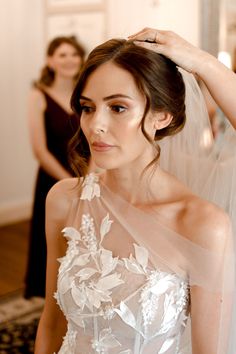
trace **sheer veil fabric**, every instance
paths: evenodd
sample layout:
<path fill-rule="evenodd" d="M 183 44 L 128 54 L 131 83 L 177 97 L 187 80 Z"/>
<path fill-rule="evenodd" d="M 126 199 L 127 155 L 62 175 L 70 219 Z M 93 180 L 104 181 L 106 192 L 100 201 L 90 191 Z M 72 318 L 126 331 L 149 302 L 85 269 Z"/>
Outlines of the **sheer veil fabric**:
<path fill-rule="evenodd" d="M 215 149 L 210 124 L 203 96 L 194 76 L 179 68 L 184 80 L 186 89 L 186 124 L 183 130 L 175 136 L 166 138 L 159 143 L 161 149 L 160 166 L 174 175 L 188 186 L 196 194 L 216 204 L 222 208 L 230 215 L 232 222 L 232 233 L 230 230 L 224 250 L 218 254 L 192 244 L 186 244 L 186 240 L 177 239 L 177 245 L 188 261 L 190 283 L 197 284 L 211 292 L 220 293 L 222 297 L 222 308 L 220 312 L 219 331 L 219 340 L 217 354 L 236 354 L 236 296 L 235 292 L 236 274 L 235 256 L 236 226 L 236 132 L 229 123 L 219 149 Z M 226 352 L 223 344 L 229 330 L 230 334 L 229 347 Z M 233 313 L 229 327 L 227 325 L 230 312 Z M 207 317 L 207 304 L 205 313 Z M 221 274 L 217 280 L 217 274 Z"/>

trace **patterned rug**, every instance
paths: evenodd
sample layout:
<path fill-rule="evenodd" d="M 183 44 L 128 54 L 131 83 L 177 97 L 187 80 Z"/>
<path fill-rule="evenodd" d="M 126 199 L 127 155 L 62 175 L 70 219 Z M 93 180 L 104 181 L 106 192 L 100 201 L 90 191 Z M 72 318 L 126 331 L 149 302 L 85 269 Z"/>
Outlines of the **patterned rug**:
<path fill-rule="evenodd" d="M 33 298 L 29 300 L 24 299 L 20 293 L 16 294 L 12 294 L 6 297 L 0 298 L 0 354 L 30 354 L 34 352 L 34 343 L 38 322 L 43 308 L 44 300 L 40 298 Z"/>

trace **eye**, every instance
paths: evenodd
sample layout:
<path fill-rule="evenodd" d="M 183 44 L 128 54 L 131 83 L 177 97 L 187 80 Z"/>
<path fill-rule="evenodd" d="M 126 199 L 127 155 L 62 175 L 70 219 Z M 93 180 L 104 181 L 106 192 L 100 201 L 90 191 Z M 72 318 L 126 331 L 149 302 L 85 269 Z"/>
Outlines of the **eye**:
<path fill-rule="evenodd" d="M 122 112 L 126 111 L 127 108 L 121 105 L 111 105 L 111 107 L 110 107 L 113 112 L 118 113 L 124 113 Z"/>
<path fill-rule="evenodd" d="M 88 114 L 94 111 L 94 108 L 90 106 L 86 105 L 81 105 L 81 109 L 82 113 Z"/>

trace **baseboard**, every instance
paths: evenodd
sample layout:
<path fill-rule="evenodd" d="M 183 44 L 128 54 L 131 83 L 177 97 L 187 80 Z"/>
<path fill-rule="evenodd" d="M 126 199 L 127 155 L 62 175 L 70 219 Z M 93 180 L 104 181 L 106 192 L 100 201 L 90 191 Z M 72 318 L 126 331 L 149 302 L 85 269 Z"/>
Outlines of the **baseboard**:
<path fill-rule="evenodd" d="M 32 201 L 27 200 L 23 201 L 22 201 L 7 203 L 4 205 L 0 205 L 0 226 L 9 224 L 32 218 L 31 217 L 32 209 Z"/>

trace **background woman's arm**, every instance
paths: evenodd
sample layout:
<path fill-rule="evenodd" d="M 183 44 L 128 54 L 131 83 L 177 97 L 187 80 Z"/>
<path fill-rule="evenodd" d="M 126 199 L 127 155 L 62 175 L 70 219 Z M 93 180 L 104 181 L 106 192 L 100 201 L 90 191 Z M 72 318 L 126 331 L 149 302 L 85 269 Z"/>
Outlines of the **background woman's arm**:
<path fill-rule="evenodd" d="M 46 135 L 44 123 L 44 113 L 46 106 L 45 98 L 41 92 L 37 89 L 33 89 L 30 95 L 29 102 L 29 125 L 30 139 L 33 151 L 35 156 L 39 162 L 40 165 L 46 172 L 57 180 L 62 180 L 60 179 L 71 177 L 70 173 L 66 170 L 48 149 L 46 142 Z"/>

